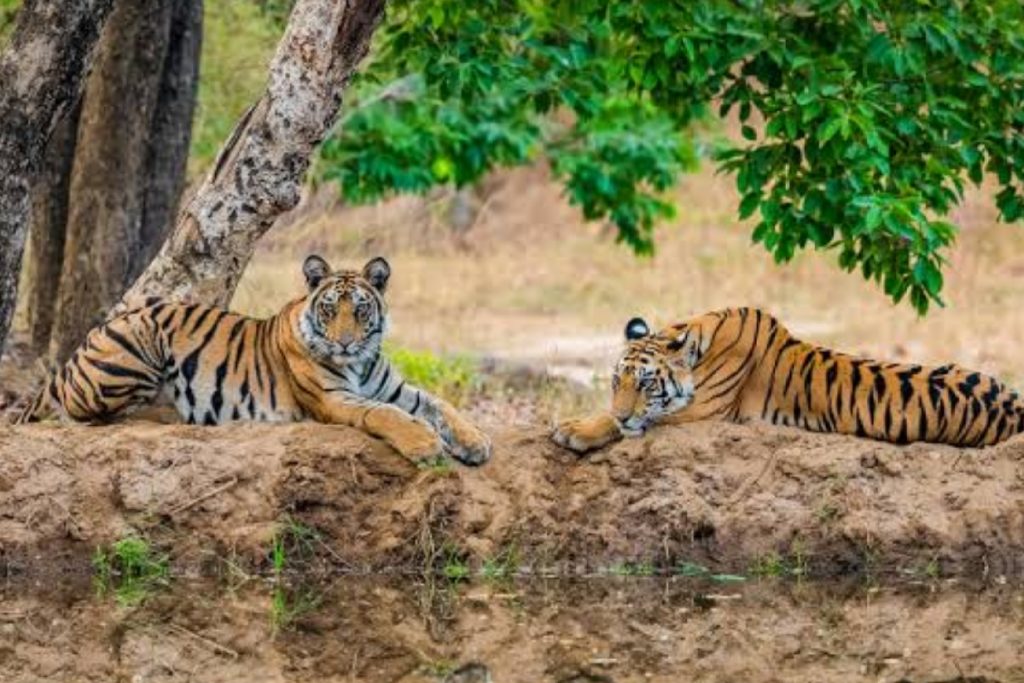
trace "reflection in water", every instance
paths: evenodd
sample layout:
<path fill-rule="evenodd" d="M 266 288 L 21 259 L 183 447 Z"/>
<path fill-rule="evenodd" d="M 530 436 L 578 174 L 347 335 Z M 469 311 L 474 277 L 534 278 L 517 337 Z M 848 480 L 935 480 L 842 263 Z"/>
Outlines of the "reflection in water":
<path fill-rule="evenodd" d="M 1003 586 L 979 592 L 939 585 L 880 589 L 863 586 L 822 586 L 769 582 L 722 586 L 667 579 L 602 579 L 449 586 L 424 585 L 413 582 L 342 578 L 329 585 L 289 587 L 283 591 L 255 579 L 240 586 L 179 581 L 135 607 L 119 606 L 111 597 L 97 598 L 87 583 L 44 592 L 36 585 L 7 584 L 0 596 L 0 681 L 253 682 L 307 681 L 427 683 L 615 683 L 687 681 L 1024 681 L 1024 595 L 1019 588 Z"/>
<path fill-rule="evenodd" d="M 460 667 L 444 678 L 444 683 L 492 683 L 492 677 L 487 666 L 479 663 L 473 662 Z"/>

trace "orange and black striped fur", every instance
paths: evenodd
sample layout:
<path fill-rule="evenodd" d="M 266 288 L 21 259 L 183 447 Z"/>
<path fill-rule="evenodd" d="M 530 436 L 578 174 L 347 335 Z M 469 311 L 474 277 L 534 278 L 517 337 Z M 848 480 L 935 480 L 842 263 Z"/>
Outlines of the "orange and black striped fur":
<path fill-rule="evenodd" d="M 404 381 L 380 350 L 388 316 L 383 295 L 391 270 L 384 258 L 372 259 L 361 271 L 345 270 L 333 272 L 319 256 L 310 256 L 302 265 L 309 291 L 269 319 L 255 319 L 207 306 L 153 300 L 92 330 L 83 344 L 22 415 L 21 421 L 33 421 L 57 412 L 78 421 L 101 422 L 112 420 L 163 395 L 172 400 L 182 418 L 189 423 L 213 425 L 235 420 L 286 422 L 307 419 L 353 426 L 386 440 L 401 453 L 415 459 L 435 457 L 445 450 L 466 464 L 479 464 L 490 458 L 490 440 L 449 404 Z"/>
<path fill-rule="evenodd" d="M 627 347 L 614 372 L 611 412 L 565 422 L 557 427 L 552 438 L 562 446 L 582 453 L 627 436 L 638 436 L 653 425 L 712 419 L 739 421 L 755 419 L 814 431 L 847 434 L 897 443 L 923 441 L 973 447 L 992 445 L 1024 430 L 1024 400 L 993 377 L 949 365 L 937 367 L 882 362 L 854 357 L 795 339 L 775 317 L 757 309 L 741 308 L 708 313 L 652 334 L 643 319 L 631 319 L 626 328 Z"/>

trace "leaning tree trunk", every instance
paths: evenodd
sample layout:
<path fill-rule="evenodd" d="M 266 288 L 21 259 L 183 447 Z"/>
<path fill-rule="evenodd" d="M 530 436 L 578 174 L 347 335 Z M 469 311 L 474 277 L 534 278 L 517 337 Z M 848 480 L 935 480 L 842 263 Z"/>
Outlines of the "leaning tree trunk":
<path fill-rule="evenodd" d="M 80 108 L 76 106 L 58 125 L 50 139 L 40 171 L 33 180 L 31 193 L 32 211 L 30 235 L 30 252 L 28 291 L 25 297 L 32 352 L 41 357 L 48 353 L 56 306 L 55 295 L 59 285 L 63 262 L 69 198 L 69 185 L 76 143 Z"/>
<path fill-rule="evenodd" d="M 92 61 L 93 51 L 110 9 L 113 0 L 27 0 L 19 13 L 16 27 L 10 43 L 0 56 L 0 204 L 0 350 L 6 341 L 17 300 L 17 287 L 31 211 L 30 186 L 38 171 L 52 131 L 77 100 Z"/>
<path fill-rule="evenodd" d="M 220 153 L 212 171 L 183 210 L 173 232 L 157 256 L 112 312 L 116 313 L 152 295 L 227 305 L 258 240 L 281 214 L 297 204 L 301 183 L 313 152 L 333 122 L 341 102 L 341 94 L 359 62 L 366 55 L 372 33 L 382 17 L 385 0 L 298 0 L 270 68 L 268 88 L 258 102 L 245 114 Z"/>
<path fill-rule="evenodd" d="M 85 90 L 71 180 L 66 242 L 51 349 L 52 360 L 63 362 L 152 258 L 169 227 L 183 181 L 195 91 L 200 5 L 189 0 L 117 0 L 101 39 L 94 70 Z M 185 44 L 172 44 L 172 32 L 181 40 Z"/>

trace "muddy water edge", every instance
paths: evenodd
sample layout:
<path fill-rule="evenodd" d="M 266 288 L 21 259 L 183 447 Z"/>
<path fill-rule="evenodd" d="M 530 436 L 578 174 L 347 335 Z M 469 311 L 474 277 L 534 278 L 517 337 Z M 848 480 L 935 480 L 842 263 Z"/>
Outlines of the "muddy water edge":
<path fill-rule="evenodd" d="M 1024 601 L 1021 591 L 1004 586 L 978 591 L 939 581 L 883 586 L 854 582 L 799 582 L 771 579 L 725 585 L 701 580 L 627 577 L 489 582 L 437 582 L 358 577 L 308 584 L 236 577 L 228 581 L 177 581 L 134 604 L 121 603 L 115 593 L 101 594 L 91 581 L 71 581 L 56 585 L 24 585 L 15 580 L 4 585 L 0 615 L 0 679 L 7 681 L 347 681 L 563 683 L 656 681 L 1024 681 Z"/>
<path fill-rule="evenodd" d="M 712 424 L 664 430 L 580 460 L 549 445 L 543 428 L 499 432 L 494 462 L 477 470 L 443 462 L 414 466 L 360 433 L 318 425 L 206 428 L 141 423 L 107 428 L 0 428 L 0 681 L 413 681 L 559 683 L 650 681 L 1024 681 L 1024 440 L 976 452 L 926 445 L 906 447 L 760 427 Z"/>

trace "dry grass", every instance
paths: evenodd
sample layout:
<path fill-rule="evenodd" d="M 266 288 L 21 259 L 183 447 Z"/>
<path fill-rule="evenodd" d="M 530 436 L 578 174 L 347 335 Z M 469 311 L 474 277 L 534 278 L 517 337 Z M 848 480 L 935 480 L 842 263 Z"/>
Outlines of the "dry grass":
<path fill-rule="evenodd" d="M 375 206 L 325 210 L 269 235 L 239 288 L 235 306 L 254 313 L 269 313 L 300 289 L 299 263 L 306 252 L 320 252 L 336 265 L 354 266 L 378 253 L 390 258 L 394 271 L 390 293 L 394 339 L 399 345 L 547 363 L 579 373 L 591 366 L 600 373 L 618 348 L 622 325 L 632 315 L 642 315 L 659 326 L 717 306 L 755 305 L 775 313 L 799 336 L 853 352 L 889 359 L 938 363 L 953 361 L 1001 376 L 1018 386 L 1024 378 L 1024 358 L 1017 352 L 1024 321 L 1013 314 L 1024 301 L 1024 236 L 1016 226 L 997 224 L 990 197 L 978 191 L 952 218 L 964 231 L 947 268 L 946 306 L 921 319 L 907 305 L 893 306 L 877 287 L 837 268 L 833 253 L 805 253 L 788 266 L 776 266 L 760 246 L 750 244 L 751 225 L 735 220 L 737 200 L 731 179 L 706 171 L 687 177 L 678 191 L 679 217 L 659 230 L 655 258 L 639 259 L 613 240 L 613 230 L 584 223 L 540 168 L 505 173 L 490 183 L 477 224 L 463 237 L 453 235 L 446 224 L 446 197 L 397 199 Z"/>

